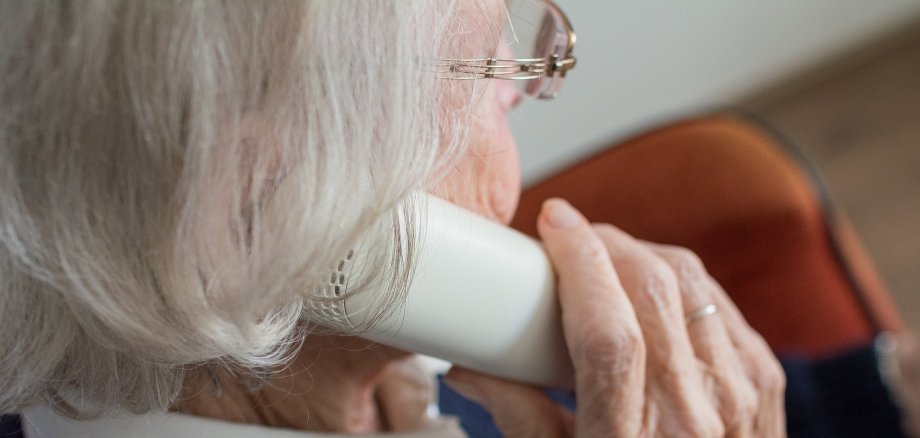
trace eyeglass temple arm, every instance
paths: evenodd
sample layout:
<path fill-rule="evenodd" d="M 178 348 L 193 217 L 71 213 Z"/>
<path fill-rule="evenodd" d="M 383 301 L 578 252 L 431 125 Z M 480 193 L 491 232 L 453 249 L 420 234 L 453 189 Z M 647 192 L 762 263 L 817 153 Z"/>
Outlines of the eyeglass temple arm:
<path fill-rule="evenodd" d="M 516 59 L 488 58 L 468 59 L 443 59 L 438 61 L 437 67 L 446 69 L 445 73 L 467 74 L 473 76 L 459 78 L 466 79 L 494 78 L 501 79 L 518 80 L 535 79 L 548 74 L 553 75 L 557 73 L 564 77 L 568 71 L 574 69 L 577 59 L 571 55 L 561 59 L 557 54 L 548 58 Z"/>

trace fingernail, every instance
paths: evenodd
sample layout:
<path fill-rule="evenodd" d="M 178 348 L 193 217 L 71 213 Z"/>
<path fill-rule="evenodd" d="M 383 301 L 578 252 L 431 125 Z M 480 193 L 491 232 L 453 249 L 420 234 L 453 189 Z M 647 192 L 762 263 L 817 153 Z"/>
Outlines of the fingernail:
<path fill-rule="evenodd" d="M 483 398 L 481 392 L 473 385 L 466 382 L 459 381 L 445 375 L 444 381 L 451 389 L 463 396 L 473 401 L 482 402 Z"/>
<path fill-rule="evenodd" d="M 547 222 L 553 227 L 561 229 L 571 228 L 579 224 L 581 220 L 579 213 L 567 202 L 561 199 L 555 198 L 550 198 L 543 203 L 543 210 L 546 215 Z"/>

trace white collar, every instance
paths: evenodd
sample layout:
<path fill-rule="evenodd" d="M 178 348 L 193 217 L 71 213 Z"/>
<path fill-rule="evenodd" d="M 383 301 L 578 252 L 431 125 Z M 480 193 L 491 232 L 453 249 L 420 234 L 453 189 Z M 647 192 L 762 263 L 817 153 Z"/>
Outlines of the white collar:
<path fill-rule="evenodd" d="M 216 438 L 327 438 L 353 436 L 341 434 L 327 434 L 246 424 L 231 423 L 199 417 L 167 413 L 151 413 L 140 415 L 105 416 L 91 421 L 76 421 L 59 415 L 46 406 L 33 406 L 22 412 L 22 421 L 26 438 L 122 438 L 126 437 L 139 438 L 185 437 Z M 408 433 L 393 433 L 369 435 L 361 435 L 362 438 L 406 438 L 467 437 L 460 428 L 457 419 L 450 417 L 440 417 L 433 421 L 432 428 Z"/>

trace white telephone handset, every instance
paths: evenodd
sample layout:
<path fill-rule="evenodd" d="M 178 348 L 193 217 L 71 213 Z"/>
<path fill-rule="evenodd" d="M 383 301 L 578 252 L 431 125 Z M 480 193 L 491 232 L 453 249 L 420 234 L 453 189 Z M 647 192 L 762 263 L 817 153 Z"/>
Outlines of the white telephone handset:
<path fill-rule="evenodd" d="M 574 384 L 574 375 L 562 334 L 553 268 L 543 248 L 536 240 L 440 199 L 429 197 L 424 240 L 405 306 L 385 320 L 376 322 L 372 329 L 361 336 L 380 343 L 446 360 L 452 363 L 498 376 L 554 388 L 571 389 Z M 365 293 L 347 297 L 336 313 L 345 313 L 338 318 L 353 327 L 363 327 L 373 295 Z"/>

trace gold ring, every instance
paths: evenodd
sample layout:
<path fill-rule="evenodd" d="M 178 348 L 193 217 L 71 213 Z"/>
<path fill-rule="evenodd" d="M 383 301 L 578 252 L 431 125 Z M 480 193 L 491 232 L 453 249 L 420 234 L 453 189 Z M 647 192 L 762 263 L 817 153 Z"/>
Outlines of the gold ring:
<path fill-rule="evenodd" d="M 688 326 L 694 322 L 707 316 L 713 315 L 718 312 L 718 307 L 714 304 L 709 304 L 691 312 L 686 315 L 686 323 Z"/>

